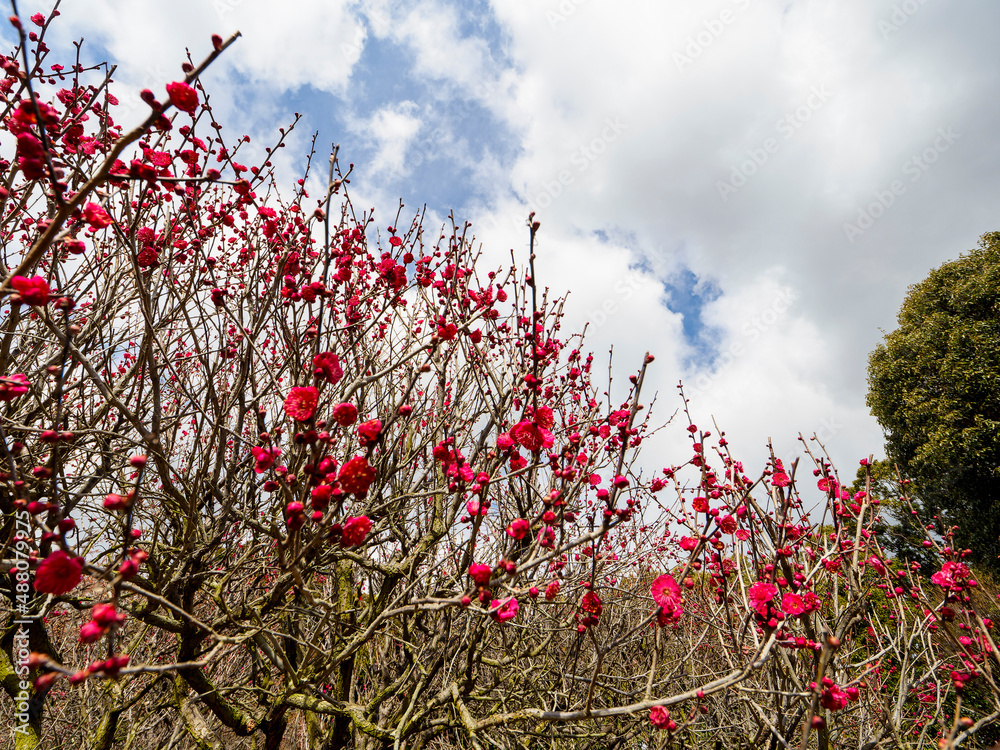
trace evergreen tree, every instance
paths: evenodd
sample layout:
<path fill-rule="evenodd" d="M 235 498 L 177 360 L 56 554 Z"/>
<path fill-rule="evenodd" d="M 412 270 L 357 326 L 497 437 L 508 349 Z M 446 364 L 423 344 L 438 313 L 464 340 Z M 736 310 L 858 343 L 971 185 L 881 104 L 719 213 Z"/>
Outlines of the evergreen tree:
<path fill-rule="evenodd" d="M 924 281 L 911 287 L 898 316 L 899 325 L 869 356 L 867 403 L 885 431 L 887 456 L 917 486 L 919 520 L 923 523 L 936 522 L 938 532 L 946 533 L 956 524 L 955 545 L 973 550 L 970 559 L 993 569 L 998 569 L 1000 522 L 1000 232 L 984 234 L 977 249 L 932 271 Z"/>

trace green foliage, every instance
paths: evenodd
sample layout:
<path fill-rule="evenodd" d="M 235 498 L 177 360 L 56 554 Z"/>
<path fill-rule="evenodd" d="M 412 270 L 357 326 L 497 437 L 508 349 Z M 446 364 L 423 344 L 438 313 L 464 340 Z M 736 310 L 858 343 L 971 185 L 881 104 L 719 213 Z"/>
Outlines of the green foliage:
<path fill-rule="evenodd" d="M 977 249 L 932 271 L 924 281 L 911 287 L 898 316 L 899 326 L 869 356 L 867 404 L 885 431 L 887 456 L 918 488 L 914 502 L 923 524 L 934 518 L 943 534 L 956 524 L 955 545 L 972 549 L 972 559 L 983 566 L 998 570 L 1000 523 L 1000 231 L 983 235 Z"/>

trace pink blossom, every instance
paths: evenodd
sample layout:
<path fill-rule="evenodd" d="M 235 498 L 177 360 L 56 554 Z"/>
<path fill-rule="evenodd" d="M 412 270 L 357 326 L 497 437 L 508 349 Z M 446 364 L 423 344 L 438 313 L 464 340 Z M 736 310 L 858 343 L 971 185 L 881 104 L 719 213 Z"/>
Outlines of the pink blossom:
<path fill-rule="evenodd" d="M 136 257 L 137 265 L 141 268 L 149 268 L 159 266 L 159 258 L 157 249 L 150 245 L 142 246 Z M 214 304 L 221 306 L 224 301 L 225 291 L 220 289 L 218 290 L 213 289 L 210 296 Z"/>
<path fill-rule="evenodd" d="M 539 531 L 538 538 L 539 545 L 544 548 L 553 548 L 555 541 L 555 530 L 550 526 L 546 526 Z"/>
<path fill-rule="evenodd" d="M 674 578 L 668 574 L 663 574 L 654 581 L 651 587 L 651 594 L 656 605 L 663 610 L 658 616 L 659 624 L 665 625 L 680 618 L 683 612 L 683 599 L 680 588 Z"/>
<path fill-rule="evenodd" d="M 113 493 L 107 494 L 103 503 L 103 507 L 110 511 L 125 511 L 130 507 L 131 503 L 129 498 Z"/>
<path fill-rule="evenodd" d="M 296 531 L 301 528 L 306 522 L 303 503 L 296 501 L 292 501 L 285 506 L 285 513 L 286 523 L 291 531 Z"/>
<path fill-rule="evenodd" d="M 93 621 L 89 621 L 81 627 L 79 636 L 81 643 L 88 644 L 93 643 L 101 638 L 105 631 L 99 624 Z"/>
<path fill-rule="evenodd" d="M 782 600 L 782 608 L 785 613 L 790 616 L 797 616 L 805 613 L 806 609 L 802 597 L 794 593 L 784 593 Z"/>
<path fill-rule="evenodd" d="M 469 574 L 470 576 L 478 586 L 487 586 L 492 576 L 492 569 L 487 565 L 479 563 L 473 563 L 469 569 Z"/>
<path fill-rule="evenodd" d="M 823 692 L 820 698 L 820 702 L 823 707 L 830 710 L 835 711 L 843 709 L 850 700 L 850 696 L 837 685 L 833 684 Z"/>
<path fill-rule="evenodd" d="M 554 443 L 554 437 L 550 430 L 541 427 L 532 422 L 526 421 L 522 421 L 515 425 L 510 431 L 510 435 L 516 442 L 530 451 L 535 452 L 552 447 Z"/>
<path fill-rule="evenodd" d="M 772 601 L 774 597 L 778 592 L 778 588 L 773 584 L 766 582 L 757 582 L 751 586 L 748 592 L 752 608 L 756 611 L 759 616 L 765 619 L 769 617 L 768 611 L 768 603 Z"/>
<path fill-rule="evenodd" d="M 275 446 L 270 448 L 257 446 L 251 447 L 251 452 L 255 460 L 254 472 L 260 474 L 272 467 L 276 458 L 280 455 L 281 451 L 280 447 Z"/>
<path fill-rule="evenodd" d="M 199 102 L 197 91 L 188 84 L 184 82 L 173 82 L 166 85 L 166 90 L 173 104 L 179 109 L 188 113 L 194 113 L 198 106 Z"/>
<path fill-rule="evenodd" d="M 519 610 L 519 606 L 516 598 L 511 597 L 501 603 L 499 600 L 492 600 L 490 605 L 491 611 L 490 615 L 495 620 L 502 623 L 513 619 Z"/>
<path fill-rule="evenodd" d="M 670 721 L 669 711 L 662 706 L 654 706 L 650 708 L 649 720 L 651 724 L 658 729 L 663 729 L 667 728 Z"/>
<path fill-rule="evenodd" d="M 122 624 L 127 619 L 125 613 L 118 613 L 114 604 L 108 603 L 97 603 L 92 608 L 92 619 L 100 625 L 107 627 L 117 624 Z"/>
<path fill-rule="evenodd" d="M 316 355 L 313 359 L 313 373 L 316 378 L 320 378 L 325 380 L 331 384 L 335 384 L 343 377 L 343 370 L 337 355 L 330 352 L 323 352 Z"/>
<path fill-rule="evenodd" d="M 82 211 L 83 220 L 94 230 L 102 229 L 112 224 L 113 220 L 99 204 L 93 203 L 87 203 Z"/>
<path fill-rule="evenodd" d="M 309 420 L 313 417 L 318 401 L 319 392 L 314 386 L 292 387 L 284 402 L 284 408 L 287 415 L 294 420 L 304 422 Z"/>
<path fill-rule="evenodd" d="M 541 428 L 551 430 L 554 425 L 554 419 L 553 410 L 547 406 L 541 406 L 536 409 L 534 413 L 534 422 Z"/>
<path fill-rule="evenodd" d="M 808 612 L 820 609 L 823 601 L 812 591 L 806 591 L 802 596 L 805 611 Z"/>
<path fill-rule="evenodd" d="M 17 141 L 18 165 L 28 180 L 43 179 L 46 174 L 46 165 L 44 161 L 44 152 L 40 140 L 27 131 L 17 134 Z"/>
<path fill-rule="evenodd" d="M 880 575 L 885 575 L 886 569 L 881 559 L 874 555 L 872 555 L 868 561 L 869 565 Z"/>
<path fill-rule="evenodd" d="M 690 552 L 697 548 L 698 544 L 698 539 L 693 537 L 689 537 L 685 536 L 679 540 L 679 544 L 682 550 Z"/>
<path fill-rule="evenodd" d="M 947 590 L 956 591 L 961 591 L 963 588 L 961 581 L 969 576 L 970 572 L 967 566 L 961 563 L 957 563 L 949 561 L 944 563 L 942 570 L 932 575 L 931 581 L 936 584 Z"/>
<path fill-rule="evenodd" d="M 782 471 L 775 471 L 771 478 L 771 484 L 777 487 L 785 487 L 790 485 L 791 481 L 787 474 Z"/>
<path fill-rule="evenodd" d="M 614 427 L 623 427 L 627 426 L 631 413 L 629 409 L 622 409 L 612 412 L 608 416 L 608 423 Z"/>
<path fill-rule="evenodd" d="M 382 425 L 381 421 L 377 419 L 373 419 L 360 424 L 356 429 L 363 447 L 373 444 L 377 441 L 381 433 Z"/>
<path fill-rule="evenodd" d="M 113 626 L 123 624 L 127 618 L 127 614 L 117 612 L 114 605 L 110 603 L 98 603 L 93 606 L 90 621 L 80 628 L 80 642 L 87 644 L 96 642 Z"/>
<path fill-rule="evenodd" d="M 673 607 L 680 599 L 680 589 L 674 578 L 668 574 L 663 574 L 657 578 L 651 586 L 651 594 L 657 606 L 666 607 Z"/>
<path fill-rule="evenodd" d="M 0 401 L 7 402 L 19 397 L 27 393 L 29 389 L 30 385 L 26 375 L 18 373 L 10 376 L 0 377 Z"/>
<path fill-rule="evenodd" d="M 438 326 L 437 334 L 443 341 L 451 341 L 455 339 L 459 328 L 453 323 L 449 323 L 447 324 Z"/>
<path fill-rule="evenodd" d="M 518 540 L 523 539 L 530 529 L 530 522 L 525 519 L 516 519 L 507 527 L 506 532 L 510 537 Z"/>
<path fill-rule="evenodd" d="M 48 303 L 50 296 L 50 288 L 46 280 L 40 276 L 36 276 L 28 278 L 21 276 L 13 276 L 11 279 L 11 286 L 15 289 L 19 296 L 22 303 L 33 306 L 43 306 Z"/>
<path fill-rule="evenodd" d="M 47 557 L 39 564 L 34 581 L 34 587 L 38 592 L 56 595 L 61 595 L 67 593 L 77 586 L 82 577 L 83 559 L 70 556 L 61 549 L 57 549 Z"/>
<path fill-rule="evenodd" d="M 331 412 L 331 417 L 334 422 L 341 426 L 346 427 L 352 425 L 356 422 L 358 416 L 358 412 L 357 408 L 354 404 L 345 402 L 335 405 Z"/>
<path fill-rule="evenodd" d="M 338 480 L 342 491 L 359 495 L 365 495 L 375 478 L 375 469 L 369 465 L 366 456 L 356 456 L 343 464 L 338 475 Z"/>
<path fill-rule="evenodd" d="M 366 516 L 348 518 L 343 525 L 343 531 L 342 542 L 345 547 L 354 547 L 363 544 L 372 527 L 371 520 Z"/>
<path fill-rule="evenodd" d="M 550 430 L 554 425 L 554 417 L 551 407 L 541 406 L 535 410 L 532 420 L 519 422 L 509 432 L 511 439 L 532 452 L 538 452 L 543 449 L 551 448 L 554 443 L 554 436 Z"/>
<path fill-rule="evenodd" d="M 547 584 L 544 595 L 546 600 L 551 601 L 555 599 L 560 589 L 560 583 L 557 579 Z"/>
<path fill-rule="evenodd" d="M 587 591 L 583 596 L 580 604 L 581 610 L 591 615 L 595 618 L 599 617 L 603 610 L 603 605 L 598 595 L 592 591 Z"/>
<path fill-rule="evenodd" d="M 332 488 L 329 484 L 322 484 L 311 490 L 311 499 L 310 504 L 314 510 L 323 511 L 328 507 L 333 493 Z"/>
<path fill-rule="evenodd" d="M 484 515 L 482 516 L 488 515 L 488 504 L 484 503 L 477 499 L 472 499 L 466 503 L 466 509 L 470 516 Z"/>
<path fill-rule="evenodd" d="M 142 563 L 148 558 L 148 554 L 143 550 L 134 547 L 129 553 L 129 555 L 122 563 L 119 568 L 119 572 L 125 580 L 133 577 L 137 574 Z"/>

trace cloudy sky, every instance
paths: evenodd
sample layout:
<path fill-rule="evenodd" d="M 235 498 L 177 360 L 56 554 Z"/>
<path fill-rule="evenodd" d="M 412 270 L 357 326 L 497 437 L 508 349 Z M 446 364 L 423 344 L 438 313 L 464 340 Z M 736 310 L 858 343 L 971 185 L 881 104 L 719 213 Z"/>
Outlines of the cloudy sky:
<path fill-rule="evenodd" d="M 652 351 L 659 412 L 664 419 L 679 405 L 675 385 L 683 379 L 701 427 L 715 419 L 747 462 L 759 466 L 768 436 L 786 458 L 796 453 L 796 435 L 818 433 L 848 476 L 860 457 L 882 451 L 882 433 L 865 406 L 867 354 L 889 329 L 907 290 L 932 268 L 975 247 L 981 233 L 999 229 L 996 209 L 1000 195 L 1000 48 L 994 42 L 1000 11 L 994 0 L 699 0 L 464 0 L 368 1 L 302 0 L 281 6 L 262 0 L 65 0 L 55 33 L 61 43 L 85 37 L 85 59 L 117 62 L 118 97 L 131 102 L 143 86 L 156 90 L 177 77 L 186 47 L 197 61 L 208 52 L 210 33 L 244 35 L 206 75 L 206 85 L 230 136 L 246 132 L 263 145 L 298 111 L 304 117 L 282 157 L 289 184 L 297 177 L 314 131 L 323 150 L 338 142 L 342 161 L 356 164 L 353 197 L 390 223 L 401 199 L 412 212 L 426 203 L 430 216 L 471 220 L 487 255 L 497 263 L 527 250 L 526 214 L 533 209 L 542 223 L 538 249 L 540 282 L 570 295 L 568 328 L 588 326 L 590 347 L 605 360 L 612 345 L 620 381 Z M 668 451 L 681 431 L 669 429 L 661 448 Z M 23 17 L 46 7 L 21 3 Z M 687 457 L 663 455 L 660 465 Z"/>

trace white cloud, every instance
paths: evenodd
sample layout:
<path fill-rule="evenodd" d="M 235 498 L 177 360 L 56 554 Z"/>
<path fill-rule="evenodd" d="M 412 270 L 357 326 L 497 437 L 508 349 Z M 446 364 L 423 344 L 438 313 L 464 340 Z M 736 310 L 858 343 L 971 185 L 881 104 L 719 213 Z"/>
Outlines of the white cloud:
<path fill-rule="evenodd" d="M 461 33 L 457 9 L 445 3 L 432 0 L 424 0 L 415 4 L 390 3 L 383 0 L 366 4 L 363 12 L 373 33 L 377 36 L 391 39 L 406 46 L 414 56 L 413 75 L 451 83 L 465 94 L 473 93 L 486 81 L 495 77 L 489 70 L 491 59 L 489 47 L 484 40 Z"/>
<path fill-rule="evenodd" d="M 96 38 L 127 71 L 165 69 L 176 75 L 188 47 L 197 62 L 211 50 L 209 37 L 213 32 L 226 37 L 239 30 L 243 35 L 220 62 L 220 67 L 233 69 L 245 78 L 244 83 L 282 90 L 309 84 L 321 90 L 342 91 L 360 54 L 365 31 L 351 10 L 356 3 L 345 0 L 302 0 L 280 10 L 268 0 L 177 0 L 168 4 L 154 1 L 90 0 L 86 3 L 65 4 L 62 9 L 63 19 L 54 27 L 59 33 Z"/>
<path fill-rule="evenodd" d="M 723 296 L 703 312 L 723 331 L 722 348 L 738 339 L 745 316 L 773 295 L 762 279 L 775 272 L 801 295 L 786 324 L 771 331 L 715 378 L 693 409 L 718 416 L 736 442 L 742 437 L 760 450 L 768 435 L 786 446 L 799 431 L 827 433 L 834 451 L 851 460 L 881 448 L 881 433 L 864 406 L 865 356 L 892 321 L 907 286 L 994 226 L 980 204 L 1000 198 L 997 186 L 983 175 L 974 186 L 963 181 L 971 159 L 1000 160 L 996 146 L 983 135 L 973 146 L 968 135 L 938 160 L 854 246 L 847 242 L 842 225 L 901 175 L 906 160 L 931 145 L 939 128 L 999 119 L 984 97 L 983 68 L 997 57 L 971 11 L 959 18 L 942 6 L 924 5 L 895 36 L 884 40 L 877 23 L 892 13 L 892 3 L 852 1 L 836 4 L 730 0 L 683 6 L 640 0 L 616 3 L 503 1 L 492 5 L 506 32 L 519 77 L 503 113 L 510 126 L 523 132 L 523 152 L 511 171 L 510 185 L 538 211 L 547 231 L 570 242 L 599 230 L 630 235 L 632 249 L 684 248 L 676 259 L 717 284 Z M 643 312 L 620 329 L 623 340 L 667 340 L 680 350 L 679 330 L 655 328 L 656 298 Z M 572 290 L 586 289 L 591 307 L 600 299 L 583 278 L 593 261 L 613 248 L 580 240 L 578 269 L 563 277 Z M 627 129 L 583 170 L 573 160 L 596 137 L 609 117 L 620 119 Z M 776 148 L 725 202 L 717 186 L 770 140 Z M 667 368 L 658 383 L 667 394 L 681 372 Z M 979 197 L 973 202 L 954 201 L 960 191 Z M 943 200 L 955 210 L 946 216 L 936 208 Z"/>
<path fill-rule="evenodd" d="M 420 129 L 422 120 L 413 114 L 417 108 L 414 102 L 405 101 L 396 105 L 382 107 L 362 123 L 356 123 L 354 127 L 367 135 L 377 148 L 377 152 L 372 162 L 368 167 L 372 175 L 396 177 L 409 171 L 406 161 L 408 147 Z"/>

